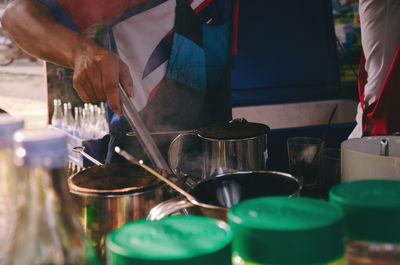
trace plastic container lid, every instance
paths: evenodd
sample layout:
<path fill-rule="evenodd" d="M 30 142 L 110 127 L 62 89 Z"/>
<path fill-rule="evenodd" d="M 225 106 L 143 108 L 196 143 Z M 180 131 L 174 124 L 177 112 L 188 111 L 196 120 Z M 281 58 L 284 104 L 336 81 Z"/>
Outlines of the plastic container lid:
<path fill-rule="evenodd" d="M 23 119 L 18 118 L 5 114 L 0 114 L 0 148 L 4 148 L 11 147 L 13 142 L 13 136 L 14 132 L 24 127 L 24 123 Z"/>
<path fill-rule="evenodd" d="M 47 129 L 33 130 L 23 130 L 17 131 L 14 135 L 14 161 L 17 166 L 51 168 L 56 168 L 64 166 L 66 161 L 66 156 L 68 155 L 67 144 L 67 137 L 64 133 L 48 128 Z"/>
<path fill-rule="evenodd" d="M 233 245 L 233 252 L 240 256 L 245 261 L 264 264 L 290 265 L 297 264 L 316 264 L 327 263 L 341 258 L 344 253 L 343 226 L 343 215 L 337 208 L 322 200 L 299 197 L 263 197 L 244 201 L 235 205 L 228 211 L 228 220 L 234 234 Z"/>
<path fill-rule="evenodd" d="M 231 265 L 231 252 L 230 245 L 232 238 L 232 233 L 228 225 L 224 222 L 210 218 L 198 216 L 171 216 L 158 221 L 151 221 L 141 220 L 126 224 L 119 229 L 113 231 L 107 235 L 106 240 L 107 264 L 114 265 L 126 265 L 130 264 L 141 265 L 190 265 Z"/>
<path fill-rule="evenodd" d="M 331 203 L 341 208 L 344 214 L 345 226 L 345 233 L 347 237 L 364 241 L 395 243 L 400 243 L 400 231 L 399 227 L 400 221 L 400 181 L 394 180 L 360 180 L 358 181 L 346 182 L 333 187 L 330 191 L 329 198 Z"/>

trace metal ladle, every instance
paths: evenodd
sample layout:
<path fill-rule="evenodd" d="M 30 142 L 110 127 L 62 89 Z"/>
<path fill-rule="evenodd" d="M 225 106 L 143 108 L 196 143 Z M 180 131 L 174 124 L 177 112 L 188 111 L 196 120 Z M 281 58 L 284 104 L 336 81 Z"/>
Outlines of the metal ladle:
<path fill-rule="evenodd" d="M 167 163 L 164 159 L 161 153 L 150 134 L 145 125 L 141 119 L 131 99 L 127 94 L 123 88 L 121 83 L 119 83 L 119 87 L 120 97 L 122 112 L 124 116 L 128 122 L 132 130 L 136 132 L 138 139 L 144 150 L 153 164 L 158 168 L 165 169 L 168 173 L 172 173 Z"/>
<path fill-rule="evenodd" d="M 85 149 L 85 147 L 83 146 L 75 146 L 77 147 L 73 147 L 72 150 L 74 152 L 79 153 L 90 161 L 96 165 L 103 165 L 103 164 L 88 154 L 84 151 Z"/>
<path fill-rule="evenodd" d="M 153 175 L 167 184 L 172 188 L 182 195 L 192 204 L 201 207 L 213 209 L 219 209 L 220 207 L 215 206 L 199 202 L 197 199 L 187 192 L 172 182 L 155 171 L 151 168 L 144 164 L 143 160 L 137 160 L 131 155 L 117 146 L 115 148 L 115 152 L 123 157 L 130 162 L 139 166 L 143 168 Z"/>

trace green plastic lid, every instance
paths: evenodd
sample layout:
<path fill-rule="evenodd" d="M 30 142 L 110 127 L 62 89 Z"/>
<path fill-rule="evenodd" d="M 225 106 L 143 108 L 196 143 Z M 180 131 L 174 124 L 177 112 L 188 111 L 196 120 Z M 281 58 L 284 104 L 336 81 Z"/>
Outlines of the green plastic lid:
<path fill-rule="evenodd" d="M 400 221 L 400 181 L 392 180 L 359 180 L 361 181 L 346 182 L 333 187 L 330 191 L 329 198 L 331 203 L 341 208 L 344 214 L 345 226 L 345 233 L 347 237 L 364 241 L 395 243 L 400 243 L 400 231 L 399 227 Z"/>
<path fill-rule="evenodd" d="M 197 216 L 171 216 L 158 221 L 151 221 L 141 220 L 129 223 L 114 231 L 107 235 L 106 240 L 107 264 L 118 265 L 132 264 L 139 265 L 185 265 L 189 264 L 198 265 L 214 265 L 231 265 L 231 249 L 232 233 L 229 227 L 225 222 L 205 217 Z"/>
<path fill-rule="evenodd" d="M 314 264 L 327 263 L 343 256 L 344 252 L 343 227 L 343 215 L 337 208 L 322 200 L 299 197 L 263 197 L 244 201 L 235 205 L 228 211 L 228 220 L 234 234 L 233 245 L 233 252 L 248 262 L 283 265 L 304 264 Z"/>

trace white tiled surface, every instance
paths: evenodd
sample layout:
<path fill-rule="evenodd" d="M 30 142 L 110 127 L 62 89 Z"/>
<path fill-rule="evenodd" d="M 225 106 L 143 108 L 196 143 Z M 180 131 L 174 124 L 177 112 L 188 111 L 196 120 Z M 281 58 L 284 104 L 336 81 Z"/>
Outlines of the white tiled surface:
<path fill-rule="evenodd" d="M 286 104 L 268 105 L 244 107 L 238 107 L 233 109 L 233 118 L 244 118 L 251 122 L 256 122 L 266 124 L 272 129 L 286 128 L 318 125 L 327 123 L 330 115 L 337 103 L 338 107 L 331 123 L 346 123 L 353 122 L 355 118 L 357 106 L 357 102 L 350 100 L 332 100 L 330 101 L 324 101 L 306 102 Z"/>

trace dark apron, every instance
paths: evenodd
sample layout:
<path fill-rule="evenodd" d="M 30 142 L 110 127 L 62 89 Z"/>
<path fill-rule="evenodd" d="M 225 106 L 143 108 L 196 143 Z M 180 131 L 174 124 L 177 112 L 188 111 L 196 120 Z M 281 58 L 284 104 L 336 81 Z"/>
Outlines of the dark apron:
<path fill-rule="evenodd" d="M 210 26 L 202 22 L 201 18 L 191 8 L 188 0 L 177 0 L 174 31 L 170 56 L 166 75 L 157 91 L 146 106 L 139 114 L 150 132 L 160 132 L 186 130 L 229 121 L 232 117 L 230 82 L 230 61 L 231 47 L 230 43 L 231 35 L 231 17 L 216 26 Z M 124 117 L 119 118 L 114 115 L 109 119 L 118 119 L 111 124 L 110 139 L 105 163 L 122 163 L 126 161 L 114 152 L 114 147 L 119 146 L 126 150 L 138 159 L 148 160 L 136 137 L 127 136 L 126 133 L 132 131 Z M 170 143 L 177 134 L 153 135 L 154 139 L 165 159 L 167 159 L 167 153 Z M 217 8 L 216 3 L 213 8 Z M 217 0 L 217 2 L 226 0 Z"/>

